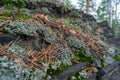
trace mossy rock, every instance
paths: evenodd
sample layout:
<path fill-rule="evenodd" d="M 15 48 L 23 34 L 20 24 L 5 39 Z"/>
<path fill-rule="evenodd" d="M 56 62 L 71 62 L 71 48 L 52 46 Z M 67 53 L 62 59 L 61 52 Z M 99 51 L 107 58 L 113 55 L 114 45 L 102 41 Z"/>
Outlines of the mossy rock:
<path fill-rule="evenodd" d="M 72 49 L 73 47 L 73 50 L 79 53 L 79 52 L 83 51 L 84 53 L 84 55 L 88 56 L 92 56 L 90 52 L 90 49 L 89 48 L 84 41 L 77 39 L 74 37 L 69 37 L 67 38 L 68 44 Z"/>
<path fill-rule="evenodd" d="M 14 22 L 16 23 L 11 22 L 8 27 L 3 28 L 9 33 L 15 35 L 23 35 L 32 37 L 36 36 L 37 32 L 35 31 L 39 29 L 44 29 L 42 27 L 36 24 L 29 22 Z"/>

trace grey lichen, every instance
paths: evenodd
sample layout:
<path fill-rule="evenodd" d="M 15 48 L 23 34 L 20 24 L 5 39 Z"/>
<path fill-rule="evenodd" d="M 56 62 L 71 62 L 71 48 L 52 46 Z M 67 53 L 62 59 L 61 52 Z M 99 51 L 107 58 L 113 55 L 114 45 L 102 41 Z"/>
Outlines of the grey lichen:
<path fill-rule="evenodd" d="M 43 40 L 48 43 L 50 43 L 58 41 L 58 40 L 57 36 L 46 29 L 41 29 L 37 30 L 37 31 L 39 35 L 41 39 L 42 37 L 42 41 Z"/>
<path fill-rule="evenodd" d="M 46 72 L 45 72 L 42 70 L 36 68 L 33 74 L 31 75 L 30 80 L 41 80 L 47 75 Z"/>
<path fill-rule="evenodd" d="M 60 68 L 61 65 L 63 65 L 67 67 L 68 66 L 72 65 L 72 61 L 73 57 L 72 51 L 70 50 L 66 44 L 62 44 L 54 55 L 53 62 L 49 65 L 51 66 L 50 69 L 54 70 L 58 70 L 56 69 Z"/>
<path fill-rule="evenodd" d="M 46 31 L 44 34 L 46 36 L 44 38 L 46 42 L 51 43 L 57 40 L 58 40 L 57 36 L 51 33 Z"/>
<path fill-rule="evenodd" d="M 107 50 L 107 51 L 113 58 L 116 54 L 117 55 L 120 57 L 120 50 L 118 48 L 114 47 L 109 47 Z"/>
<path fill-rule="evenodd" d="M 72 65 L 72 62 L 71 61 L 73 57 L 72 51 L 70 50 L 66 44 L 60 46 L 58 51 L 56 55 L 56 59 L 61 61 L 61 64 L 62 62 L 65 66 L 69 65 Z"/>
<path fill-rule="evenodd" d="M 24 35 L 33 37 L 36 36 L 36 30 L 43 28 L 42 27 L 36 24 L 29 22 L 14 22 L 16 23 L 11 22 L 8 27 L 5 27 L 5 30 L 10 33 L 14 35 Z"/>
<path fill-rule="evenodd" d="M 44 78 L 46 78 L 44 77 L 48 74 L 47 73 L 40 69 L 36 68 L 35 69 L 33 73 L 29 68 L 25 67 L 25 63 L 24 62 L 22 63 L 18 66 L 17 63 L 19 63 L 19 59 L 15 59 L 9 58 L 6 56 L 2 56 L 4 57 L 0 57 L 0 62 L 1 60 L 0 67 L 0 72 L 3 72 L 1 73 L 0 74 L 0 80 L 19 80 L 17 79 L 24 80 L 29 80 L 27 79 L 34 80 L 40 80 Z M 26 49 L 24 49 L 19 46 L 15 44 L 13 45 L 11 45 L 6 51 L 17 55 L 22 59 L 24 60 L 26 55 L 27 55 L 27 52 L 24 50 Z M 46 64 L 44 64 L 42 65 L 46 67 Z M 47 66 L 49 66 L 48 64 Z"/>
<path fill-rule="evenodd" d="M 73 37 L 69 37 L 67 38 L 68 44 L 69 44 L 71 48 L 75 49 L 77 52 L 81 51 L 81 50 L 85 52 L 85 54 L 83 55 L 90 56 L 91 56 L 90 50 L 89 49 L 85 42 L 84 42 L 81 40 L 77 39 Z"/>
<path fill-rule="evenodd" d="M 26 68 L 22 66 L 22 63 L 21 66 L 18 66 L 22 68 L 19 70 L 19 69 L 17 64 L 18 60 L 12 59 L 11 57 L 11 59 L 6 56 L 1 56 L 0 59 L 1 63 L 0 64 L 0 80 L 19 80 L 17 79 L 23 80 L 27 80 L 28 79 L 30 75 L 30 71 Z"/>
<path fill-rule="evenodd" d="M 15 44 L 12 45 L 5 51 L 19 55 L 23 60 L 25 57 L 25 55 L 27 55 L 27 53 L 24 48 L 21 47 Z"/>
<path fill-rule="evenodd" d="M 42 9 L 43 13 L 48 14 L 50 14 L 50 12 L 48 8 L 43 7 Z"/>

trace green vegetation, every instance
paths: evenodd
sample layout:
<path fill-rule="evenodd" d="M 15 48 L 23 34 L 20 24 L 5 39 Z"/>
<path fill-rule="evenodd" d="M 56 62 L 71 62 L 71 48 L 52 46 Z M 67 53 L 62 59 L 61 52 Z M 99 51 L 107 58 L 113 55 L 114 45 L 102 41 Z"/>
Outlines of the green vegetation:
<path fill-rule="evenodd" d="M 117 55 L 115 55 L 114 58 L 116 61 L 120 61 L 120 57 Z"/>
<path fill-rule="evenodd" d="M 0 12 L 0 16 L 9 17 L 11 16 L 10 12 L 2 12 L 1 14 Z"/>
<path fill-rule="evenodd" d="M 81 80 L 89 76 L 90 74 L 95 72 L 94 69 L 102 69 L 100 68 L 96 68 L 99 66 L 97 65 L 96 65 L 91 68 L 94 62 L 93 56 L 90 51 L 92 48 L 94 52 L 97 53 L 97 57 L 95 56 L 96 58 L 103 57 L 103 55 L 107 55 L 108 53 L 113 57 L 109 57 L 115 59 L 115 61 L 120 61 L 119 51 L 115 48 L 111 48 L 108 52 L 109 53 L 105 52 L 107 48 L 106 44 L 100 40 L 98 36 L 96 38 L 96 32 L 97 22 L 96 20 L 91 23 L 91 19 L 89 20 L 86 19 L 89 15 L 83 12 L 76 9 L 73 9 L 73 7 L 70 2 L 70 0 L 1 0 L 1 1 L 4 5 L 3 4 L 2 9 L 0 12 L 0 22 L 9 21 L 9 25 L 4 27 L 3 25 L 1 28 L 1 23 L 0 24 L 2 34 L 7 33 L 20 39 L 16 39 L 14 43 L 7 46 L 0 47 L 0 62 L 3 64 L 0 64 L 1 68 L 0 67 L 0 72 L 2 72 L 6 71 L 5 74 L 0 74 L 0 76 L 6 76 L 7 72 L 9 76 L 10 70 L 13 72 L 10 76 L 11 78 L 11 75 L 15 75 L 15 77 L 19 76 L 18 79 L 23 80 L 35 80 L 49 78 L 48 80 L 54 75 L 59 76 L 56 74 L 59 74 L 63 72 L 76 64 L 86 62 L 91 63 L 91 65 L 83 68 L 77 72 L 70 76 L 69 80 Z M 102 7 L 98 7 L 97 13 L 98 13 L 99 20 L 103 20 L 104 16 L 105 18 L 105 13 L 101 11 L 106 7 L 104 6 Z M 100 63 L 103 69 L 106 65 L 109 65 L 104 61 L 106 60 L 101 59 L 101 63 L 98 60 L 98 64 Z M 90 6 L 92 0 L 89 1 L 91 2 L 87 2 L 86 9 L 87 7 L 86 11 L 89 11 L 89 4 Z M 21 74 L 17 71 L 19 66 L 21 70 Z M 90 14 L 91 18 L 94 19 L 95 18 L 91 15 Z M 94 37 L 90 34 L 95 34 L 95 37 Z M 39 8 L 38 11 L 33 11 Z M 113 26 L 115 26 L 115 20 L 114 22 Z M 90 68 L 91 72 L 89 74 L 89 70 Z M 41 5 L 45 5 L 42 8 Z M 13 21 L 12 18 L 16 18 Z M 3 52 L 5 54 L 2 54 L 2 50 Z M 52 4 L 53 5 L 48 5 L 48 4 Z M 30 68 L 30 70 L 28 69 L 26 68 Z M 88 1 L 90 0 L 85 0 Z M 61 11 L 56 11 L 59 10 Z M 12 54 L 12 59 L 11 57 Z M 10 79 L 13 80 L 15 79 Z"/>
<path fill-rule="evenodd" d="M 82 50 L 81 49 L 79 53 L 75 51 L 75 52 L 72 53 L 74 54 L 76 59 L 80 62 L 91 62 L 92 64 L 93 60 L 91 57 L 86 57 L 85 55 L 86 53 Z"/>

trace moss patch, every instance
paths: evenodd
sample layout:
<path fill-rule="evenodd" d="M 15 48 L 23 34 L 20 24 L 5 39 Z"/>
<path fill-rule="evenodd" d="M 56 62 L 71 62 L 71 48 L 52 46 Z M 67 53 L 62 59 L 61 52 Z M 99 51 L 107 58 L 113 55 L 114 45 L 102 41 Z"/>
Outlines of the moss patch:
<path fill-rule="evenodd" d="M 115 55 L 114 58 L 116 61 L 120 61 L 120 57 L 117 55 Z"/>
<path fill-rule="evenodd" d="M 92 58 L 87 56 L 87 58 L 84 54 L 86 53 L 82 50 L 81 49 L 79 53 L 75 51 L 75 52 L 72 53 L 76 56 L 75 57 L 78 61 L 79 62 L 93 62 L 93 59 Z"/>

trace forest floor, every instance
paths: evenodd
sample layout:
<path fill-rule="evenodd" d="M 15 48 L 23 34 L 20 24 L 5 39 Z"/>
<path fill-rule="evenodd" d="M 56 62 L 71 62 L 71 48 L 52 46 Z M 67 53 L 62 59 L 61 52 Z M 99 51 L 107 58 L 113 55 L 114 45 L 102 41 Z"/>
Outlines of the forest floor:
<path fill-rule="evenodd" d="M 42 2 L 35 5 L 31 3 L 31 5 L 24 8 L 12 8 L 14 7 L 9 5 L 5 5 L 8 3 L 1 2 L 0 13 L 0 80 L 119 80 L 120 76 L 120 42 L 119 38 L 115 38 L 114 32 L 108 25 L 107 21 L 103 21 L 99 23 L 97 21 L 92 15 L 84 13 L 84 12 L 74 8 L 70 9 L 66 8 L 63 4 L 50 2 Z M 29 8 L 33 7 L 34 9 Z"/>

